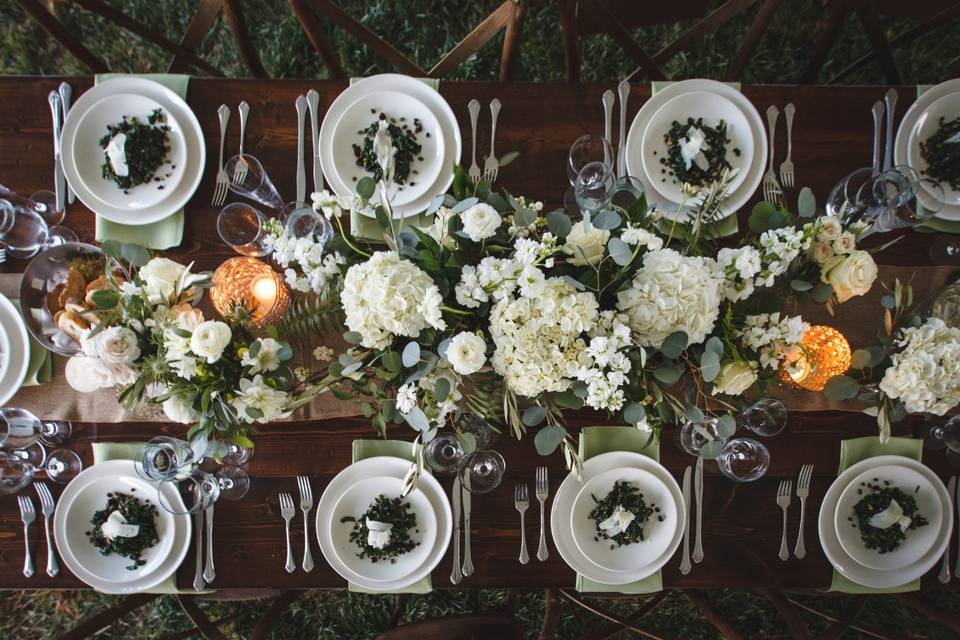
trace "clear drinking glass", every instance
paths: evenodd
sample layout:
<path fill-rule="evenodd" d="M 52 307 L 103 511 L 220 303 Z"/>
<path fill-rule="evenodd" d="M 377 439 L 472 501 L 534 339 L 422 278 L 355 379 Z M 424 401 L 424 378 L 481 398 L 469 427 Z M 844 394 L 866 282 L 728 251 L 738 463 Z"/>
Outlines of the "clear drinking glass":
<path fill-rule="evenodd" d="M 476 450 L 489 449 L 495 444 L 498 434 L 490 425 L 487 421 L 474 415 L 467 415 L 457 426 L 457 430 L 461 433 L 465 433 L 472 434 L 476 441 Z"/>
<path fill-rule="evenodd" d="M 48 190 L 40 190 L 35 192 L 30 196 L 29 200 L 33 210 L 50 226 L 58 225 L 64 218 L 66 213 L 65 209 L 56 209 L 56 194 Z"/>
<path fill-rule="evenodd" d="M 333 234 L 333 227 L 323 214 L 318 213 L 311 207 L 303 207 L 297 208 L 295 207 L 287 214 L 285 222 L 285 229 L 290 236 L 297 238 L 313 235 L 317 243 L 324 245 L 329 241 Z"/>
<path fill-rule="evenodd" d="M 228 187 L 231 192 L 253 200 L 278 211 L 283 211 L 285 207 L 284 202 L 260 161 L 250 153 L 244 153 L 244 158 L 249 166 L 243 181 L 237 185 L 232 179 L 228 183 Z M 234 155 L 226 161 L 224 168 L 228 176 L 234 176 L 236 165 L 239 160 L 239 155 Z"/>
<path fill-rule="evenodd" d="M 577 177 L 574 189 L 577 204 L 581 211 L 593 215 L 609 202 L 609 195 L 614 182 L 614 178 L 612 170 L 609 166 L 601 162 L 592 162 L 583 167 Z"/>
<path fill-rule="evenodd" d="M 221 240 L 239 254 L 254 257 L 260 257 L 268 254 L 268 248 L 264 241 L 266 234 L 265 226 L 267 219 L 265 215 L 254 207 L 246 203 L 235 202 L 227 205 L 219 212 L 217 220 L 217 230 Z"/>
<path fill-rule="evenodd" d="M 254 451 L 253 447 L 245 447 L 232 443 L 225 446 L 225 452 L 221 458 L 221 463 L 227 465 L 243 465 L 252 458 Z"/>
<path fill-rule="evenodd" d="M 459 472 L 463 487 L 476 494 L 488 493 L 500 485 L 506 468 L 505 461 L 501 454 L 492 450 L 485 450 L 471 453 L 465 456 L 462 461 Z"/>
<path fill-rule="evenodd" d="M 682 450 L 694 456 L 702 456 L 706 458 L 714 458 L 719 452 L 721 447 L 726 444 L 728 437 L 720 431 L 718 418 L 707 417 L 701 421 L 687 421 L 681 426 L 676 435 L 677 443 Z"/>
<path fill-rule="evenodd" d="M 0 408 L 0 448 L 4 449 L 33 469 L 45 471 L 51 480 L 60 483 L 67 483 L 82 470 L 82 463 L 77 453 L 64 449 L 58 449 L 48 453 L 42 442 L 56 446 L 66 441 L 72 431 L 71 423 L 64 421 L 42 421 L 27 410 L 14 408 Z"/>
<path fill-rule="evenodd" d="M 69 242 L 77 242 L 77 236 L 72 230 L 61 226 L 49 227 L 40 215 L 28 207 L 18 206 L 10 199 L 0 199 L 0 242 L 6 247 L 7 253 L 16 258 L 31 258 L 43 249 Z"/>
<path fill-rule="evenodd" d="M 751 482 L 763 477 L 769 468 L 770 456 L 768 449 L 762 443 L 750 438 L 736 438 L 727 442 L 717 459 L 718 466 L 722 474 L 729 479 L 738 482 Z"/>
<path fill-rule="evenodd" d="M 134 461 L 137 473 L 146 480 L 159 481 L 174 478 L 197 463 L 196 454 L 188 442 L 167 436 L 160 436 L 152 439 L 146 443 Z"/>
<path fill-rule="evenodd" d="M 781 401 L 771 398 L 764 398 L 746 408 L 737 415 L 736 419 L 738 426 L 749 430 L 762 437 L 770 437 L 778 435 L 785 428 L 787 419 L 787 410 Z"/>
<path fill-rule="evenodd" d="M 34 473 L 34 467 L 20 459 L 11 452 L 0 450 L 0 494 L 13 494 L 17 493 L 27 486 L 32 481 Z"/>
<path fill-rule="evenodd" d="M 616 179 L 608 195 L 609 204 L 620 209 L 626 210 L 630 208 L 645 192 L 643 185 L 638 179 L 630 176 L 625 176 Z"/>
<path fill-rule="evenodd" d="M 194 467 L 188 475 L 163 479 L 158 486 L 158 498 L 161 505 L 165 510 L 176 515 L 194 514 L 205 509 L 215 503 L 220 494 L 220 486 L 214 475 Z M 172 492 L 169 487 L 179 492 L 183 502 L 182 506 L 175 503 L 169 499 L 167 494 Z"/>
<path fill-rule="evenodd" d="M 424 445 L 423 453 L 425 462 L 429 469 L 438 474 L 453 474 L 459 466 L 465 454 L 455 434 L 445 433 L 436 436 Z"/>
<path fill-rule="evenodd" d="M 575 186 L 578 175 L 587 164 L 598 162 L 613 170 L 613 152 L 610 143 L 602 135 L 588 134 L 577 139 L 572 145 L 568 154 L 567 173 L 571 186 Z"/>

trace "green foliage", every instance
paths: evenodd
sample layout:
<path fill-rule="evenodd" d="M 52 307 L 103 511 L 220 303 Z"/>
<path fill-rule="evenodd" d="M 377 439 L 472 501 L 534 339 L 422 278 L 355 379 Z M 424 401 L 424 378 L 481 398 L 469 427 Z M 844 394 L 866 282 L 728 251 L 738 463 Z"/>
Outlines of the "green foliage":
<path fill-rule="evenodd" d="M 328 300 L 314 296 L 296 299 L 276 326 L 279 333 L 290 338 L 314 335 L 322 335 L 328 332 L 335 332 L 339 333 L 342 329 L 342 309 Z"/>

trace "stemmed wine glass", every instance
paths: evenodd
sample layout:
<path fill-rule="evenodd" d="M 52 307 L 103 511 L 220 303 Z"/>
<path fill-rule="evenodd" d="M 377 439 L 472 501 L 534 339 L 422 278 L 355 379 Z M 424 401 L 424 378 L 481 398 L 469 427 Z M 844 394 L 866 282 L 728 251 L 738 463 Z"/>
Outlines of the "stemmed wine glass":
<path fill-rule="evenodd" d="M 48 190 L 39 190 L 35 192 L 28 198 L 24 198 L 4 185 L 0 185 L 0 198 L 9 200 L 18 206 L 22 206 L 35 212 L 50 226 L 58 225 L 64 218 L 66 214 L 65 208 L 57 209 L 56 204 L 56 194 Z"/>
<path fill-rule="evenodd" d="M 25 199 L 9 197 L 0 198 L 0 241 L 13 258 L 29 258 L 49 247 L 77 241 L 77 235 L 71 230 L 62 226 L 49 226 L 42 216 L 31 207 Z"/>
<path fill-rule="evenodd" d="M 57 449 L 49 453 L 41 442 L 56 445 L 62 444 L 69 436 L 73 429 L 69 422 L 57 421 L 42 421 L 27 410 L 12 408 L 1 408 L 0 413 L 0 447 L 11 457 L 18 459 L 23 463 L 22 472 L 32 477 L 37 471 L 45 471 L 50 480 L 64 485 L 75 477 L 83 468 L 81 460 L 75 452 L 65 449 Z"/>
<path fill-rule="evenodd" d="M 161 506 L 166 510 L 176 515 L 194 514 L 207 508 L 221 498 L 228 500 L 239 500 L 248 492 L 250 485 L 249 475 L 241 468 L 234 466 L 223 466 L 214 473 L 206 472 L 196 465 L 187 471 L 164 479 L 158 484 L 158 496 Z M 175 490 L 183 499 L 182 506 L 169 498 Z"/>
<path fill-rule="evenodd" d="M 459 440 L 454 433 L 445 433 L 436 436 L 424 445 L 423 454 L 425 463 L 434 473 L 445 474 L 456 472 L 465 454 Z"/>
<path fill-rule="evenodd" d="M 591 162 L 583 167 L 577 177 L 574 185 L 576 203 L 585 218 L 591 217 L 603 208 L 609 201 L 610 194 L 614 184 L 614 178 L 612 168 L 602 162 Z"/>
<path fill-rule="evenodd" d="M 736 482 L 751 482 L 765 476 L 770 464 L 770 454 L 766 446 L 756 440 L 749 438 L 735 438 L 726 443 L 717 458 L 718 467 L 722 474 L 729 479 Z"/>
<path fill-rule="evenodd" d="M 487 493 L 499 486 L 503 478 L 506 466 L 503 456 L 494 450 L 482 450 L 465 455 L 461 463 L 459 471 L 463 487 L 473 493 L 478 494 Z"/>
<path fill-rule="evenodd" d="M 936 425 L 929 429 L 926 436 L 926 443 L 930 448 L 935 449 L 947 448 L 947 458 L 955 467 L 960 467 L 960 416 L 953 416 L 941 424 Z"/>
<path fill-rule="evenodd" d="M 785 428 L 787 419 L 787 410 L 783 403 L 773 398 L 763 398 L 741 411 L 736 417 L 737 425 L 763 437 L 770 437 L 778 435 Z"/>
<path fill-rule="evenodd" d="M 600 162 L 613 171 L 613 162 L 614 154 L 611 146 L 604 136 L 592 134 L 587 134 L 577 139 L 569 149 L 567 164 L 567 174 L 570 185 L 564 196 L 564 205 L 572 215 L 581 215 L 581 210 L 577 203 L 575 190 L 577 178 L 584 167 L 592 162 Z"/>
<path fill-rule="evenodd" d="M 676 433 L 676 441 L 680 448 L 691 455 L 707 458 L 713 458 L 717 456 L 732 434 L 726 433 L 720 421 L 714 417 L 707 416 L 700 420 L 687 420 Z"/>
<path fill-rule="evenodd" d="M 174 478 L 195 466 L 199 461 L 189 442 L 166 436 L 158 436 L 147 442 L 134 460 L 135 470 L 143 478 L 150 481 L 161 481 Z"/>

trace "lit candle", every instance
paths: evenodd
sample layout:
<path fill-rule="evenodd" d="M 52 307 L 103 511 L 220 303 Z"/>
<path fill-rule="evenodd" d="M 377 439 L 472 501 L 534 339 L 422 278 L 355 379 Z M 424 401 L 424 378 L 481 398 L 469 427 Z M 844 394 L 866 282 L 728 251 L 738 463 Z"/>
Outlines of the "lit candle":
<path fill-rule="evenodd" d="M 265 315 L 273 308 L 277 298 L 277 284 L 275 278 L 271 275 L 264 275 L 253 280 L 251 284 L 251 293 L 256 303 L 254 311 L 254 315 L 258 317 Z"/>
<path fill-rule="evenodd" d="M 250 314 L 254 324 L 260 327 L 266 326 L 276 321 L 287 309 L 289 302 L 289 292 L 279 275 L 266 263 L 251 257 L 236 257 L 226 261 L 214 272 L 210 298 L 218 312 L 225 316 L 232 312 L 236 305 L 242 305 Z"/>
<path fill-rule="evenodd" d="M 781 374 L 783 380 L 794 383 L 805 389 L 817 391 L 822 390 L 830 378 L 844 373 L 850 368 L 852 355 L 848 341 L 839 331 L 829 326 L 817 325 L 810 328 L 802 338 L 800 351 L 786 362 Z"/>

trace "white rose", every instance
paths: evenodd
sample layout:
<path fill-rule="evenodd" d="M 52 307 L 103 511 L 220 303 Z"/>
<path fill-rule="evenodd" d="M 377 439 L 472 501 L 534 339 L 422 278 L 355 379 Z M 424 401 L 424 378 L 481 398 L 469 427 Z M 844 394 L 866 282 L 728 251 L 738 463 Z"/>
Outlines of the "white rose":
<path fill-rule="evenodd" d="M 137 335 L 127 327 L 114 326 L 106 329 L 88 338 L 82 339 L 82 347 L 85 354 L 98 357 L 105 362 L 112 364 L 129 364 L 135 361 L 140 355 L 141 351 L 138 344 Z"/>
<path fill-rule="evenodd" d="M 136 372 L 126 364 L 118 363 L 109 363 L 93 356 L 82 355 L 71 357 L 67 362 L 65 368 L 65 375 L 69 385 L 74 389 L 82 393 L 89 393 L 102 388 L 109 388 L 118 385 L 132 384 L 136 379 Z"/>
<path fill-rule="evenodd" d="M 138 274 L 143 283 L 149 299 L 154 303 L 173 299 L 176 288 L 176 284 L 186 270 L 185 266 L 169 259 L 160 257 L 154 257 L 138 270 Z"/>
<path fill-rule="evenodd" d="M 595 265 L 602 259 L 611 231 L 599 229 L 591 225 L 587 225 L 586 221 L 581 221 L 573 226 L 565 241 L 564 251 L 571 256 L 570 263 L 578 266 Z"/>
<path fill-rule="evenodd" d="M 839 254 L 851 254 L 856 248 L 856 237 L 851 232 L 844 232 L 833 241 L 833 250 Z"/>
<path fill-rule="evenodd" d="M 480 370 L 486 362 L 485 352 L 486 348 L 485 340 L 473 332 L 461 332 L 451 339 L 446 352 L 446 357 L 455 371 L 462 375 L 470 375 Z"/>
<path fill-rule="evenodd" d="M 818 224 L 818 239 L 822 241 L 832 241 L 839 237 L 842 231 L 842 225 L 837 217 L 829 216 L 824 216 L 819 219 Z"/>
<path fill-rule="evenodd" d="M 809 251 L 810 258 L 818 265 L 823 265 L 834 256 L 834 250 L 829 242 L 818 242 L 813 244 Z"/>
<path fill-rule="evenodd" d="M 193 408 L 193 399 L 187 394 L 181 393 L 172 395 L 162 403 L 162 408 L 165 414 L 171 421 L 181 423 L 188 424 L 196 421 L 199 417 L 199 413 Z"/>
<path fill-rule="evenodd" d="M 736 396 L 741 395 L 757 381 L 757 375 L 755 369 L 755 364 L 741 361 L 728 361 L 722 365 L 719 373 L 714 382 L 713 395 L 720 393 Z"/>
<path fill-rule="evenodd" d="M 463 224 L 463 230 L 472 241 L 477 242 L 492 237 L 501 224 L 502 220 L 497 211 L 490 205 L 483 203 L 479 203 L 467 209 L 461 213 L 461 217 Z"/>
<path fill-rule="evenodd" d="M 877 266 L 869 253 L 862 250 L 857 250 L 846 256 L 837 256 L 822 268 L 821 279 L 831 285 L 838 301 L 842 303 L 853 297 L 867 294 L 877 276 Z"/>
<path fill-rule="evenodd" d="M 193 353 L 202 358 L 206 358 L 208 363 L 215 363 L 221 356 L 223 351 L 232 339 L 232 334 L 228 325 L 219 321 L 205 321 L 195 329 L 190 339 L 190 348 Z"/>

